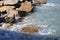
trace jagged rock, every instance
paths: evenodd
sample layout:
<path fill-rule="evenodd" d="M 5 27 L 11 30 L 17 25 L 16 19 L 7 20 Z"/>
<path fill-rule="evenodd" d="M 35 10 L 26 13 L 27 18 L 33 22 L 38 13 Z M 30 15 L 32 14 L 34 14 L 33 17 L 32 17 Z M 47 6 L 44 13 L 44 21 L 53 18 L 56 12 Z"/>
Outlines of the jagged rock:
<path fill-rule="evenodd" d="M 12 5 L 17 3 L 19 1 L 17 0 L 2 0 L 4 1 L 4 5 L 8 4 Z"/>
<path fill-rule="evenodd" d="M 38 27 L 35 25 L 27 25 L 23 27 L 21 31 L 28 33 L 32 33 L 33 34 L 37 32 L 38 32 Z"/>
<path fill-rule="evenodd" d="M 11 10 L 16 7 L 12 6 L 4 6 L 0 8 L 0 12 L 7 11 L 7 10 Z"/>
<path fill-rule="evenodd" d="M 15 10 L 23 11 L 30 12 L 31 11 L 33 7 L 31 3 L 32 2 L 24 1 L 26 2 L 22 3 L 20 7 Z"/>

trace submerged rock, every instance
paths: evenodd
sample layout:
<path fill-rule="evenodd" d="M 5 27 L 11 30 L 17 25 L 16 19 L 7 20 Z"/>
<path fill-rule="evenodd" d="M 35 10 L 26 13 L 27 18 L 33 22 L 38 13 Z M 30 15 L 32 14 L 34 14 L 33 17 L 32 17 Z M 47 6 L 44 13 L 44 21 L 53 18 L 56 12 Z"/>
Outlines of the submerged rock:
<path fill-rule="evenodd" d="M 33 34 L 38 32 L 38 27 L 34 25 L 27 25 L 23 27 L 21 31 L 26 33 Z"/>

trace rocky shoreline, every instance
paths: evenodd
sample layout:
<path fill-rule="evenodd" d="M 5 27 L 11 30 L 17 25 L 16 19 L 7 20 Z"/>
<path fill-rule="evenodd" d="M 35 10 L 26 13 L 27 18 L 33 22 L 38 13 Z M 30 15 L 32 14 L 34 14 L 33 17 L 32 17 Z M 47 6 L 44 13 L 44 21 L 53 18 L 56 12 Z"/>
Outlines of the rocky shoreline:
<path fill-rule="evenodd" d="M 31 12 L 33 12 L 34 11 L 34 8 L 35 6 L 39 6 L 40 4 L 45 4 L 46 3 L 46 0 L 2 0 L 0 1 L 0 24 L 1 26 L 4 26 L 4 29 L 7 29 L 10 28 L 10 26 L 12 26 L 13 24 L 16 23 L 16 20 L 21 20 L 22 21 L 24 19 L 24 17 L 32 13 Z M 33 31 L 32 33 L 34 33 L 34 30 L 37 30 L 37 29 L 35 29 L 33 27 L 32 28 L 29 28 L 27 27 L 27 29 L 29 29 L 30 32 L 29 33 L 32 31 L 30 29 L 32 29 Z M 27 31 L 28 32 L 26 29 L 23 28 L 22 29 L 24 29 L 23 31 Z M 1 25 L 1 23 L 4 23 L 3 25 Z M 33 29 L 32 28 L 33 28 Z"/>

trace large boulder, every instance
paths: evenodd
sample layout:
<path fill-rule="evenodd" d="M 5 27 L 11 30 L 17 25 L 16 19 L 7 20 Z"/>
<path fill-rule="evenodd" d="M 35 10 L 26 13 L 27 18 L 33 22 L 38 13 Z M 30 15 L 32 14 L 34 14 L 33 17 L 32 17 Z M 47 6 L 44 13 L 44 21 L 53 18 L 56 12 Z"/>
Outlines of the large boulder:
<path fill-rule="evenodd" d="M 30 12 L 31 11 L 33 7 L 31 3 L 32 2 L 24 1 L 26 2 L 22 3 L 20 7 L 15 10 L 23 11 Z"/>
<path fill-rule="evenodd" d="M 21 31 L 26 33 L 33 34 L 38 32 L 38 27 L 35 25 L 28 25 L 24 26 L 21 30 Z"/>
<path fill-rule="evenodd" d="M 19 1 L 17 0 L 2 0 L 4 1 L 4 5 L 10 4 L 11 5 L 15 4 Z"/>

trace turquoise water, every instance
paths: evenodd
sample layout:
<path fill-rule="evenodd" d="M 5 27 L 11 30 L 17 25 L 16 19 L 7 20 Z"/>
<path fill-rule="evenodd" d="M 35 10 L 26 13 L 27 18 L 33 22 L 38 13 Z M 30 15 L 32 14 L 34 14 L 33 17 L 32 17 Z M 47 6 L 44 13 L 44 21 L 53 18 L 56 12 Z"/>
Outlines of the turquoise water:
<path fill-rule="evenodd" d="M 43 35 L 56 35 L 60 36 L 60 3 L 59 5 L 60 1 L 60 0 L 47 0 L 47 3 L 45 4 L 40 5 L 42 6 L 36 6 L 35 12 L 32 14 L 26 17 L 26 19 L 24 19 L 24 23 L 27 24 L 31 23 L 30 24 L 40 25 L 40 26 L 43 30 L 40 32 L 42 36 Z M 44 27 L 44 28 L 43 29 L 43 27 Z"/>

